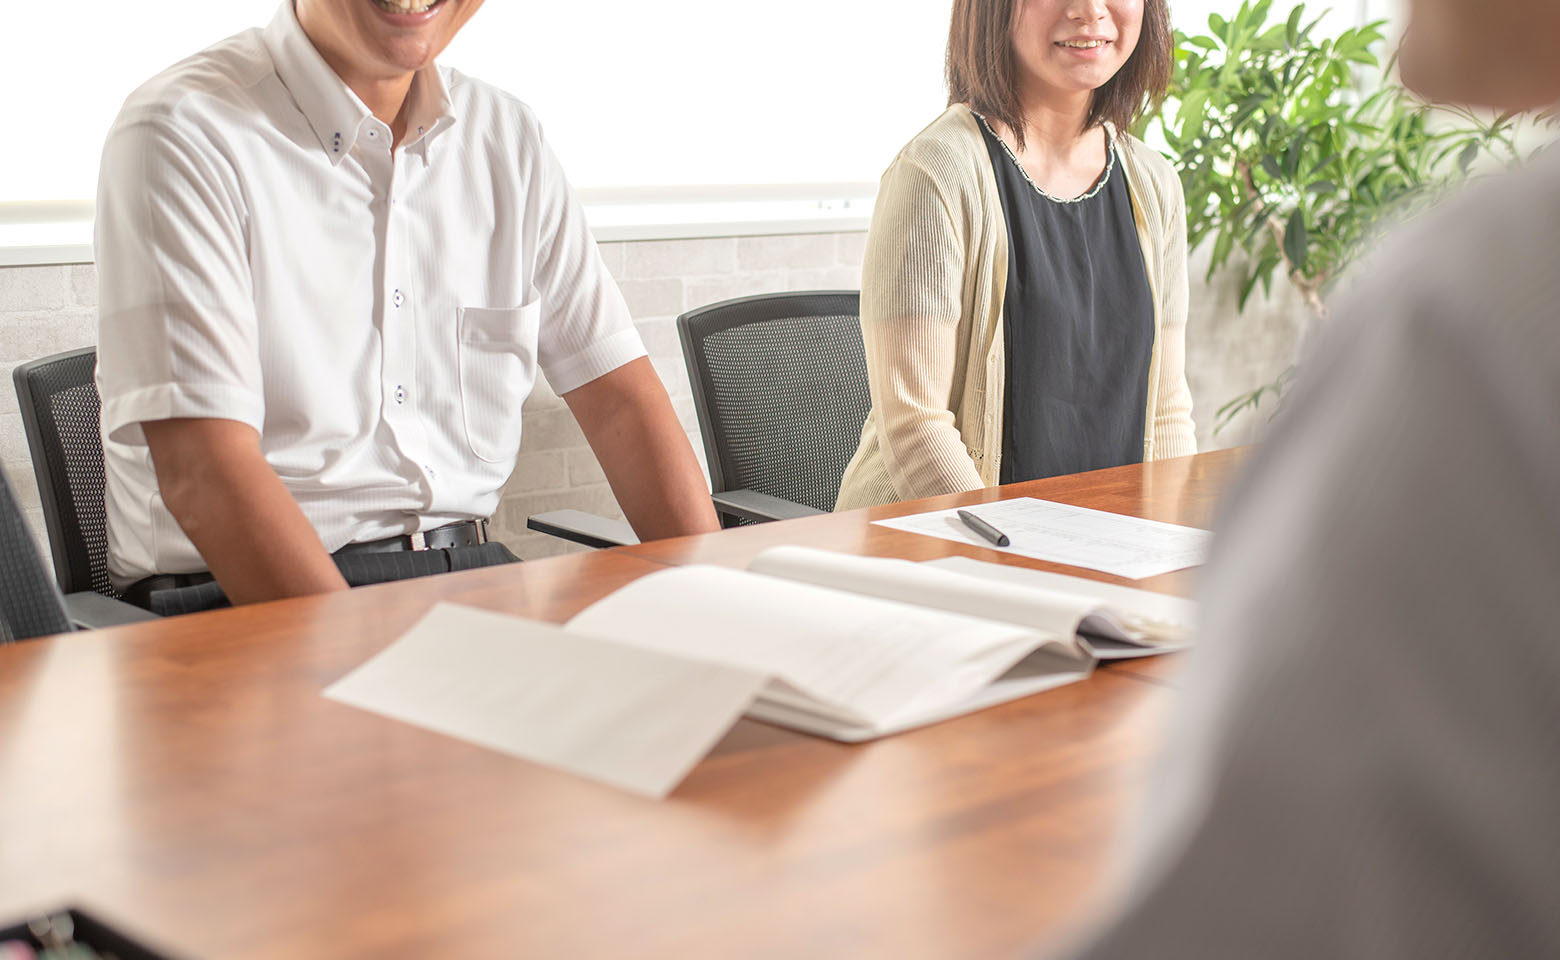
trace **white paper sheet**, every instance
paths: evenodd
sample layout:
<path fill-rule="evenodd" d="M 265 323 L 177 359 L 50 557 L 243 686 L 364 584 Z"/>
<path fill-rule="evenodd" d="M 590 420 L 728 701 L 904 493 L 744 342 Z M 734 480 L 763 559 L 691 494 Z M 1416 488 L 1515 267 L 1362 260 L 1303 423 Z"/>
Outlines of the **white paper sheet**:
<path fill-rule="evenodd" d="M 734 723 L 768 680 L 767 676 L 734 666 L 697 662 L 665 653 L 567 633 L 553 625 L 450 604 L 439 604 L 398 641 L 324 691 L 329 698 L 509 754 L 659 799 L 670 792 Z"/>
<path fill-rule="evenodd" d="M 1012 543 L 998 548 L 964 525 L 952 509 L 874 521 L 883 526 L 1007 552 L 1035 559 L 1098 570 L 1128 579 L 1142 579 L 1204 563 L 1212 535 L 1209 531 L 1030 498 L 1018 498 L 964 508 L 1006 533 Z"/>

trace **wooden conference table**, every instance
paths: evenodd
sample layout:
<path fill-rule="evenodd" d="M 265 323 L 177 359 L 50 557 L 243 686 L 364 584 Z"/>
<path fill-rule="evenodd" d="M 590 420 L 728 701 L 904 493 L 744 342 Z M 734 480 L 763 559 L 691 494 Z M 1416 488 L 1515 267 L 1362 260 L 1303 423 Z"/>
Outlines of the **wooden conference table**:
<path fill-rule="evenodd" d="M 1203 525 L 1242 454 L 1223 452 L 863 511 L 831 515 L 0 647 L 0 923 L 42 908 L 77 904 L 177 955 L 211 958 L 388 957 L 969 957 L 1014 955 L 1065 929 L 1093 899 L 1124 813 L 1124 800 L 1173 698 L 1173 658 L 1103 668 L 1085 682 L 875 743 L 847 746 L 744 720 L 666 801 L 653 802 L 325 700 L 319 691 L 391 642 L 436 600 L 451 600 L 558 622 L 625 583 L 670 563 L 739 564 L 772 543 L 800 543 L 857 553 L 922 559 L 953 554 L 1043 566 L 987 550 L 871 526 L 870 519 L 1025 494 L 1173 522 Z M 1146 583 L 1174 593 L 1190 588 L 1185 571 Z"/>

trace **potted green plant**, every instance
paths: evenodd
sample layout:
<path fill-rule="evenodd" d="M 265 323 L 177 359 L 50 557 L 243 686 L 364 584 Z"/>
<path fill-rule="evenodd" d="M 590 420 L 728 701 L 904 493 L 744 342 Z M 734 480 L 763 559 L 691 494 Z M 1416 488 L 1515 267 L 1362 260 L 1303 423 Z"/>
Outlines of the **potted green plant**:
<path fill-rule="evenodd" d="M 1392 79 L 1392 63 L 1382 61 L 1385 21 L 1348 29 L 1334 37 L 1317 37 L 1321 16 L 1308 20 L 1304 4 L 1294 8 L 1283 22 L 1268 23 L 1272 0 L 1245 1 L 1231 19 L 1211 14 L 1206 34 L 1177 32 L 1175 70 L 1168 98 L 1141 126 L 1161 135 L 1184 183 L 1190 246 L 1212 243 L 1208 275 L 1224 269 L 1240 270 L 1239 309 L 1243 311 L 1258 283 L 1268 292 L 1275 274 L 1282 273 L 1318 320 L 1327 317 L 1326 295 L 1387 223 L 1411 215 L 1487 158 L 1506 164 L 1520 159 L 1516 116 L 1485 117 L 1461 108 L 1433 106 L 1415 98 Z M 1230 401 L 1217 412 L 1221 428 L 1242 411 L 1281 393 L 1295 370 L 1290 368 L 1275 381 Z"/>

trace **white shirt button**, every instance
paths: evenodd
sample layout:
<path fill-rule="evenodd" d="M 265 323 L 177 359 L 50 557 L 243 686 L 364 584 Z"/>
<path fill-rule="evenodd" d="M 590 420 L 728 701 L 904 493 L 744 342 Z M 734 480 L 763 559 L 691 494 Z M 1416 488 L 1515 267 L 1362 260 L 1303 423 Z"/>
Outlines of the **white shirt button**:
<path fill-rule="evenodd" d="M 397 308 L 402 306 L 404 302 L 403 294 L 398 289 L 393 292 L 393 305 Z"/>
<path fill-rule="evenodd" d="M 396 385 L 394 396 L 397 404 L 404 404 L 405 392 L 402 385 Z"/>

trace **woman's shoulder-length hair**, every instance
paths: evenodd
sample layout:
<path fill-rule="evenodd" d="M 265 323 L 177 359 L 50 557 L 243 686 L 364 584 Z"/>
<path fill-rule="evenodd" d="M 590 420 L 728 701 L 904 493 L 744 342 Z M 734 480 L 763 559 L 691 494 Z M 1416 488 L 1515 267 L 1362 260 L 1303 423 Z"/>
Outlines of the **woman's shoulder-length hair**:
<path fill-rule="evenodd" d="M 1022 0 L 954 0 L 946 61 L 949 104 L 965 103 L 989 119 L 998 120 L 1012 131 L 1022 149 L 1024 124 L 1018 95 L 1016 58 L 1013 49 L 1013 34 Z M 1093 94 L 1086 126 L 1107 122 L 1123 132 L 1139 118 L 1150 101 L 1163 96 L 1171 78 L 1174 40 L 1166 0 L 1144 0 L 1142 25 L 1137 46 L 1122 68 Z"/>

